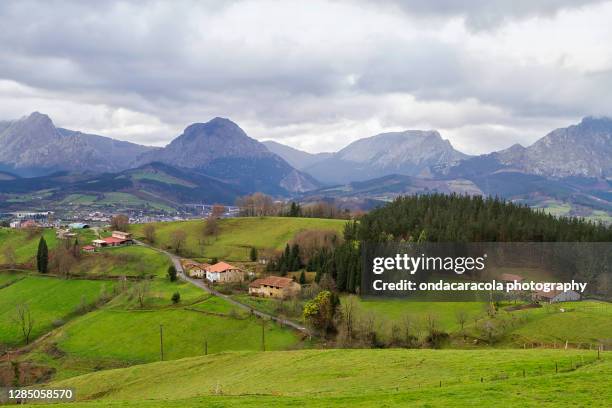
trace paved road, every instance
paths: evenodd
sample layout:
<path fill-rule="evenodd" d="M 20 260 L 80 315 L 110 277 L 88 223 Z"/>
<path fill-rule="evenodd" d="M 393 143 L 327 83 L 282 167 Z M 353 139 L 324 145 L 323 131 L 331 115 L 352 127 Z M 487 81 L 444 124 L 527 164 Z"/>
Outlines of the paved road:
<path fill-rule="evenodd" d="M 309 336 L 313 336 L 313 333 L 309 329 L 302 325 L 290 320 L 282 318 L 256 310 L 251 307 L 213 289 L 205 284 L 202 280 L 190 278 L 186 275 L 181 263 L 181 259 L 188 259 L 178 257 L 177 255 L 159 248 L 153 247 L 140 241 L 134 240 L 139 245 L 145 246 L 162 253 L 168 256 L 173 263 L 177 271 L 179 278 L 188 282 L 215 296 L 220 297 L 237 306 L 248 311 L 252 314 L 259 317 L 270 319 L 277 322 L 282 325 L 291 327 Z"/>

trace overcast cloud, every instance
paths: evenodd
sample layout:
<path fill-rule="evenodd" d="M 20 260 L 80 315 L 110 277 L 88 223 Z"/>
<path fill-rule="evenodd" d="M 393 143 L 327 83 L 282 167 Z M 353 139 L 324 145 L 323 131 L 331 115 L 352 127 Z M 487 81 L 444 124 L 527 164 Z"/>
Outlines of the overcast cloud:
<path fill-rule="evenodd" d="M 612 115 L 612 24 L 612 3 L 600 1 L 553 0 L 392 1 L 307 1 L 185 1 L 145 2 L 141 1 L 67 2 L 2 1 L 0 5 L 0 119 L 14 119 L 35 110 L 50 114 L 56 125 L 146 144 L 165 145 L 190 123 L 206 121 L 217 115 L 233 119 L 251 136 L 260 140 L 273 139 L 311 152 L 337 150 L 352 141 L 384 131 L 408 129 L 437 129 L 459 149 L 468 153 L 484 153 L 519 143 L 528 145 L 554 128 L 573 124 L 586 115 Z"/>

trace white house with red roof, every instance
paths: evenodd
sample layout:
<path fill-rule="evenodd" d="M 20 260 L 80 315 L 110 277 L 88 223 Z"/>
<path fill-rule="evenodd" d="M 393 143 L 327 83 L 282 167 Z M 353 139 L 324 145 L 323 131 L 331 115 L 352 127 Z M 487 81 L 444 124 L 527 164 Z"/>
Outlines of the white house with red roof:
<path fill-rule="evenodd" d="M 239 282 L 243 281 L 245 276 L 245 272 L 241 269 L 237 267 L 227 263 L 223 262 L 219 262 L 215 264 L 206 267 L 206 279 L 212 283 Z"/>

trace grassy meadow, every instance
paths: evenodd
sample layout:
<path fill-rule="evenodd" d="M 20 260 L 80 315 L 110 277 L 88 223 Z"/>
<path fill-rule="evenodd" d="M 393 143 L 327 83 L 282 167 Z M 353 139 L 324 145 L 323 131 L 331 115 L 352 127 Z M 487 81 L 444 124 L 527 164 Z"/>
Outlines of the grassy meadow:
<path fill-rule="evenodd" d="M 6 250 L 10 247 L 14 252 L 16 263 L 26 263 L 32 260 L 36 254 L 40 238 L 40 234 L 31 234 L 28 230 L 5 228 L 0 228 L 0 265 L 9 262 L 6 258 Z M 48 244 L 49 248 L 53 248 L 57 245 L 57 241 L 54 229 L 44 229 L 43 234 Z"/>
<path fill-rule="evenodd" d="M 88 254 L 82 254 L 80 262 L 74 267 L 72 273 L 80 275 L 105 276 L 110 277 L 129 276 L 134 277 L 151 276 L 164 277 L 171 263 L 166 255 L 146 247 L 135 245 L 123 247 L 102 249 L 97 252 Z"/>
<path fill-rule="evenodd" d="M 27 304 L 29 308 L 34 322 L 31 335 L 32 340 L 47 332 L 64 319 L 77 311 L 79 307 L 92 304 L 105 292 L 112 291 L 114 283 L 107 281 L 67 280 L 52 277 L 32 276 L 28 276 L 0 289 L 0 339 L 0 343 L 12 346 L 23 344 L 23 340 L 20 330 L 20 325 L 14 321 L 18 305 Z M 0 278 L 5 274 L 1 271 Z"/>
<path fill-rule="evenodd" d="M 171 235 L 173 231 L 182 230 L 187 234 L 184 255 L 199 258 L 216 258 L 231 261 L 248 261 L 251 246 L 261 250 L 269 249 L 274 250 L 282 250 L 286 244 L 299 232 L 311 229 L 332 230 L 342 233 L 346 220 L 304 218 L 276 217 L 246 217 L 244 218 L 231 218 L 219 220 L 219 233 L 217 237 L 204 237 L 203 232 L 205 221 L 201 220 L 174 222 L 154 223 L 156 230 L 156 240 L 155 245 L 164 248 L 171 248 Z M 130 226 L 136 237 L 143 238 L 143 224 Z"/>
<path fill-rule="evenodd" d="M 200 406 L 204 405 L 225 406 L 403 406 L 417 404 L 421 406 L 495 406 L 502 401 L 513 406 L 608 406 L 612 401 L 612 390 L 602 386 L 601 379 L 612 376 L 612 356 L 605 353 L 599 361 L 595 352 L 583 351 L 547 350 L 389 350 L 310 350 L 279 352 L 233 352 L 152 364 L 96 373 L 53 383 L 52 387 L 75 387 L 78 400 L 94 400 L 81 406 Z"/>

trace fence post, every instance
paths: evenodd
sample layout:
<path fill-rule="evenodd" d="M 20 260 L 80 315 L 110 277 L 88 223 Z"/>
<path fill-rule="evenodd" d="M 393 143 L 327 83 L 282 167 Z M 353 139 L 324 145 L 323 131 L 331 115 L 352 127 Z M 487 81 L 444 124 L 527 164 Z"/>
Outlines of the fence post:
<path fill-rule="evenodd" d="M 555 362 L 555 372 L 558 373 L 558 364 L 559 363 Z"/>
<path fill-rule="evenodd" d="M 161 361 L 165 360 L 164 359 L 163 342 L 163 325 L 160 325 L 160 351 Z"/>
<path fill-rule="evenodd" d="M 208 343 L 206 339 L 205 341 L 205 355 L 209 354 L 208 353 Z"/>

